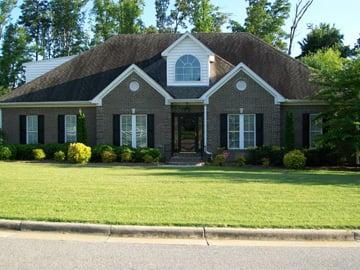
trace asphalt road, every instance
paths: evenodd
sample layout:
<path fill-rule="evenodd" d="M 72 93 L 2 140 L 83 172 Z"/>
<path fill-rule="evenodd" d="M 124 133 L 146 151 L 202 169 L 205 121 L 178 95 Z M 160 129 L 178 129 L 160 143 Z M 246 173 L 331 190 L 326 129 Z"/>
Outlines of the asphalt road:
<path fill-rule="evenodd" d="M 355 242 L 271 242 L 249 241 L 212 241 L 208 247 L 205 241 L 199 240 L 167 240 L 108 238 L 104 236 L 95 236 L 73 235 L 41 233 L 11 232 L 0 231 L 0 270 L 23 269 L 49 269 L 53 270 L 80 269 L 173 269 L 255 269 L 277 270 L 286 269 L 307 269 L 325 270 L 337 269 L 360 270 L 360 242 Z"/>

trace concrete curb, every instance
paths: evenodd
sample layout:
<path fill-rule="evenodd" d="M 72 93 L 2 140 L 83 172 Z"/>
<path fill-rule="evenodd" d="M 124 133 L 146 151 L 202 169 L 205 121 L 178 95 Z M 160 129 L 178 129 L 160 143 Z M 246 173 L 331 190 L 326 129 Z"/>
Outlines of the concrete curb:
<path fill-rule="evenodd" d="M 326 230 L 304 229 L 258 229 L 236 228 L 190 227 L 143 226 L 131 226 L 92 224 L 78 223 L 48 222 L 30 221 L 4 220 L 0 220 L 0 229 L 24 231 L 35 231 L 58 232 L 94 234 L 100 234 L 109 236 L 130 237 L 168 238 L 197 239 L 203 239 L 208 240 L 215 239 L 260 240 L 287 240 L 320 241 L 355 241 L 360 240 L 360 230 Z"/>

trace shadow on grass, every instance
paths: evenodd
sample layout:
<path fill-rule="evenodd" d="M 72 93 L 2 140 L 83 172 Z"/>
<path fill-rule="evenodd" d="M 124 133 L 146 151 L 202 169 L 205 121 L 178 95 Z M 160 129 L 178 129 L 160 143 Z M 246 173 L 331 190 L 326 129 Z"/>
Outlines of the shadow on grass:
<path fill-rule="evenodd" d="M 352 186 L 360 186 L 360 172 L 340 171 L 318 170 L 300 170 L 296 171 L 279 168 L 275 168 L 247 167 L 240 168 L 234 167 L 200 167 L 192 168 L 170 167 L 136 165 L 126 166 L 120 163 L 105 164 L 101 163 L 94 163 L 83 166 L 65 163 L 50 163 L 51 166 L 62 168 L 72 168 L 87 169 L 91 168 L 112 169 L 103 173 L 109 176 L 119 177 L 122 169 L 127 170 L 134 170 L 135 173 L 131 172 L 132 177 L 156 176 L 164 178 L 164 181 L 169 180 L 183 181 L 184 180 L 197 180 L 202 182 L 227 181 L 238 183 L 247 183 L 251 182 L 268 183 L 280 183 L 302 185 L 334 185 L 347 187 Z M 135 172 L 139 169 L 139 173 Z"/>

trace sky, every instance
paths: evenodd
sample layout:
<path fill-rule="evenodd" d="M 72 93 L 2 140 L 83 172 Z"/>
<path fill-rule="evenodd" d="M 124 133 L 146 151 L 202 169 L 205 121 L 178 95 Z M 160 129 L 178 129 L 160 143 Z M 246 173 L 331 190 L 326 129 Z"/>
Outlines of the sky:
<path fill-rule="evenodd" d="M 317 25 L 323 22 L 333 24 L 344 34 L 344 43 L 352 47 L 360 36 L 360 0 L 314 0 L 314 2 L 301 21 L 297 31 L 295 43 L 294 42 L 293 56 L 299 55 L 301 51 L 298 42 L 302 40 L 309 31 L 307 25 L 312 24 Z M 247 5 L 245 0 L 212 0 L 212 3 L 220 7 L 221 11 L 227 13 L 231 14 L 231 19 L 236 20 L 242 23 L 246 16 L 246 7 Z M 142 18 L 146 26 L 152 25 L 156 25 L 154 0 L 145 0 L 145 8 Z M 289 32 L 295 4 L 296 4 L 297 0 L 290 0 L 292 6 L 292 10 L 290 18 L 284 28 L 288 32 Z M 20 10 L 16 9 L 13 14 L 14 20 L 18 15 Z M 224 31 L 230 31 L 225 28 Z"/>

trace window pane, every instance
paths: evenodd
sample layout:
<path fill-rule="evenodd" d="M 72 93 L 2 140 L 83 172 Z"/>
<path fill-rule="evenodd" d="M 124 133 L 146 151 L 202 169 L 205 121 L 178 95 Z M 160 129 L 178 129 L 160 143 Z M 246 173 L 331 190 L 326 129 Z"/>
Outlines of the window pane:
<path fill-rule="evenodd" d="M 253 132 L 245 132 L 244 135 L 244 148 L 255 147 L 255 137 L 254 139 L 255 133 Z"/>
<path fill-rule="evenodd" d="M 132 146 L 132 124 L 131 115 L 121 115 L 121 144 L 123 145 Z"/>
<path fill-rule="evenodd" d="M 176 81 L 200 81 L 200 63 L 198 59 L 191 55 L 185 55 L 181 57 L 180 57 L 176 63 L 175 68 L 175 77 Z"/>
<path fill-rule="evenodd" d="M 29 115 L 31 116 L 27 116 L 27 143 L 30 144 L 37 144 L 38 142 L 38 116 L 36 115 Z"/>
<path fill-rule="evenodd" d="M 237 149 L 240 148 L 240 137 L 239 139 L 240 132 L 229 132 L 229 148 L 233 149 Z"/>
<path fill-rule="evenodd" d="M 244 131 L 254 131 L 255 129 L 255 116 L 253 115 L 244 115 Z"/>
<path fill-rule="evenodd" d="M 77 116 L 75 115 L 65 115 L 65 142 L 76 142 L 77 140 Z"/>
<path fill-rule="evenodd" d="M 237 131 L 238 133 L 239 129 L 239 115 L 229 115 L 229 131 Z"/>
<path fill-rule="evenodd" d="M 147 147 L 147 117 L 144 115 L 137 115 L 136 118 L 136 146 L 139 147 Z"/>
<path fill-rule="evenodd" d="M 323 119 L 319 118 L 319 114 L 310 114 L 310 147 L 315 147 L 316 138 L 322 134 L 322 120 Z"/>

